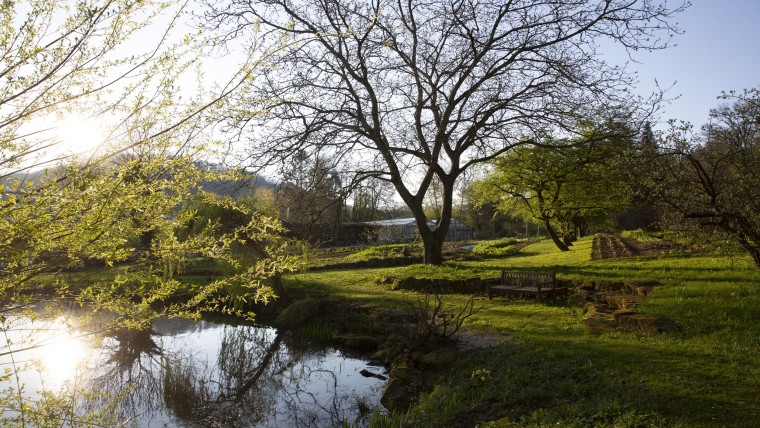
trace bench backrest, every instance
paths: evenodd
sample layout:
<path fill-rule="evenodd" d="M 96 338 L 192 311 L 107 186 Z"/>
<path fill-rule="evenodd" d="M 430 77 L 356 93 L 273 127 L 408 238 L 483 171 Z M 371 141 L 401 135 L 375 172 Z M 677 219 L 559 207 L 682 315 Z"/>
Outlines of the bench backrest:
<path fill-rule="evenodd" d="M 502 270 L 501 279 L 501 284 L 505 285 L 526 286 L 536 286 L 536 284 L 541 284 L 547 288 L 553 288 L 555 283 L 555 272 L 530 272 L 510 271 Z"/>

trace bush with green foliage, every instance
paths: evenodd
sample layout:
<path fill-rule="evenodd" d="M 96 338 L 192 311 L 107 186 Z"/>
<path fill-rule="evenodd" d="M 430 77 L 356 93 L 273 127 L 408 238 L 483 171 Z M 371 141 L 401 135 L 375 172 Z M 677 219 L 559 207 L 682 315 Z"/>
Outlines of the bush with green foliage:
<path fill-rule="evenodd" d="M 361 261 L 376 258 L 403 257 L 408 256 L 415 252 L 419 253 L 421 248 L 421 244 L 390 244 L 384 245 L 372 246 L 345 257 L 345 261 L 352 262 Z"/>
<path fill-rule="evenodd" d="M 645 231 L 642 229 L 636 229 L 634 230 L 626 230 L 621 232 L 620 236 L 624 238 L 634 239 L 641 242 L 656 242 L 662 240 L 657 235 L 657 234 Z"/>

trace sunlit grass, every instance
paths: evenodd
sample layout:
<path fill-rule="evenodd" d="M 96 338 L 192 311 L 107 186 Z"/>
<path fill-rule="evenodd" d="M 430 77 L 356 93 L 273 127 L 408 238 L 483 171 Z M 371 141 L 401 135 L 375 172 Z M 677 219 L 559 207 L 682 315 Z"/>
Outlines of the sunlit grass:
<path fill-rule="evenodd" d="M 592 261 L 590 257 L 592 238 L 583 238 L 567 252 L 559 252 L 549 240 L 529 245 L 514 256 L 477 261 L 448 262 L 439 267 L 416 265 L 404 267 L 337 271 L 301 274 L 288 277 L 288 283 L 303 292 L 393 306 L 402 305 L 416 295 L 410 291 L 394 291 L 377 281 L 381 276 L 445 278 L 496 277 L 500 269 L 555 270 L 562 279 L 629 281 L 657 281 L 661 283 L 637 309 L 640 313 L 668 318 L 679 327 L 674 332 L 651 335 L 617 332 L 593 335 L 582 326 L 583 308 L 563 303 L 540 303 L 530 300 L 477 298 L 483 309 L 466 324 L 470 331 L 502 335 L 505 343 L 493 349 L 469 351 L 456 367 L 439 379 L 434 390 L 421 396 L 420 404 L 405 417 L 414 426 L 472 425 L 480 421 L 497 420 L 488 426 L 755 426 L 760 417 L 760 369 L 756 364 L 760 351 L 760 271 L 745 256 L 684 255 Z M 491 374 L 488 382 L 472 383 L 472 371 L 486 368 Z M 463 303 L 469 296 L 446 295 L 449 302 Z"/>
<path fill-rule="evenodd" d="M 351 262 L 375 258 L 400 257 L 413 251 L 421 252 L 422 246 L 418 243 L 411 244 L 393 244 L 373 246 L 363 249 L 345 257 L 344 261 Z"/>
<path fill-rule="evenodd" d="M 468 351 L 452 370 L 442 374 L 433 390 L 421 395 L 420 404 L 403 417 L 406 426 L 474 425 L 489 420 L 492 426 L 755 426 L 760 417 L 760 369 L 756 363 L 760 354 L 760 272 L 748 257 L 699 254 L 639 258 L 635 257 L 595 261 L 590 258 L 592 238 L 578 240 L 567 252 L 559 252 L 549 239 L 531 244 L 512 256 L 470 261 L 450 261 L 441 266 L 414 265 L 399 267 L 302 272 L 286 275 L 283 279 L 293 296 L 352 300 L 361 303 L 402 309 L 418 299 L 414 291 L 395 291 L 378 281 L 384 276 L 457 279 L 497 277 L 501 269 L 556 271 L 560 279 L 627 281 L 657 281 L 661 283 L 637 309 L 638 313 L 666 318 L 679 327 L 672 332 L 650 335 L 619 332 L 593 334 L 582 326 L 583 308 L 563 302 L 545 302 L 504 298 L 476 297 L 476 304 L 484 307 L 464 326 L 469 331 L 502 337 L 502 343 L 491 349 Z M 114 270 L 67 273 L 69 284 L 107 281 Z M 203 276 L 180 278 L 190 286 L 201 286 L 214 278 Z M 470 296 L 455 294 L 444 296 L 448 303 L 464 304 Z M 483 369 L 491 373 L 486 381 L 472 382 L 472 372 Z M 366 252 L 364 257 L 393 254 L 382 249 L 379 253 Z M 316 327 L 314 334 L 327 333 Z"/>

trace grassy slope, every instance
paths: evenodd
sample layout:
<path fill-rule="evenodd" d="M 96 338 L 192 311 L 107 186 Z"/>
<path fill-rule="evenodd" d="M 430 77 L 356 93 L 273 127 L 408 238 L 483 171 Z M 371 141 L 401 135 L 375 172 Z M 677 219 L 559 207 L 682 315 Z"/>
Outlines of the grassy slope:
<path fill-rule="evenodd" d="M 422 426 L 469 426 L 481 421 L 492 421 L 493 426 L 672 426 L 757 426 L 760 421 L 760 370 L 755 362 L 760 358 L 760 275 L 747 258 L 731 259 L 712 256 L 677 256 L 656 258 L 589 261 L 591 239 L 583 239 L 567 253 L 560 253 L 547 241 L 528 246 L 515 257 L 474 262 L 452 262 L 440 267 L 411 266 L 407 267 L 305 273 L 289 276 L 288 284 L 304 292 L 395 306 L 415 297 L 411 292 L 393 291 L 375 282 L 381 275 L 431 277 L 495 276 L 502 267 L 543 270 L 550 268 L 567 278 L 622 280 L 657 280 L 663 283 L 639 307 L 641 313 L 667 317 L 681 326 L 678 332 L 654 335 L 640 335 L 629 333 L 591 334 L 582 327 L 579 307 L 498 298 L 493 300 L 479 299 L 484 308 L 467 325 L 471 331 L 504 335 L 508 338 L 503 344 L 489 350 L 473 350 L 440 380 L 432 392 L 422 396 L 420 404 L 406 416 L 407 423 Z M 465 302 L 466 296 L 450 295 L 450 301 Z"/>

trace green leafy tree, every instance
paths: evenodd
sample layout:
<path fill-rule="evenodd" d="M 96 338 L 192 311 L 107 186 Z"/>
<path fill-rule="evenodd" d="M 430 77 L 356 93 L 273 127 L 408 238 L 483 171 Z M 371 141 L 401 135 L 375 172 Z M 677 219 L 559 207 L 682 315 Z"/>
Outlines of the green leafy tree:
<path fill-rule="evenodd" d="M 143 328 L 157 316 L 198 316 L 203 310 L 248 315 L 251 302 L 265 302 L 275 296 L 270 279 L 293 265 L 286 248 L 276 237 L 282 230 L 279 222 L 236 202 L 207 198 L 207 202 L 236 211 L 247 219 L 230 229 L 213 222 L 189 235 L 180 233 L 199 213 L 180 209 L 189 198 L 206 196 L 197 193 L 198 183 L 221 178 L 222 173 L 197 169 L 197 158 L 211 156 L 208 128 L 217 120 L 222 99 L 248 80 L 256 64 L 247 61 L 220 90 L 205 90 L 190 99 L 181 98 L 180 81 L 203 63 L 202 57 L 209 47 L 201 37 L 182 37 L 175 32 L 187 6 L 158 1 L 106 0 L 63 1 L 33 0 L 25 2 L 0 1 L 0 254 L 0 299 L 9 313 L 0 317 L 0 331 L 14 329 L 14 314 L 31 304 L 56 298 L 77 301 L 94 312 L 111 312 L 112 320 L 101 328 Z M 96 115 L 107 111 L 113 125 L 108 139 L 116 145 L 103 157 L 78 158 L 42 156 L 54 143 L 48 125 L 55 117 L 83 111 Z M 0 393 L 0 413 L 3 426 L 72 426 L 81 422 L 54 407 L 66 400 L 30 402 L 19 382 Z M 261 242 L 267 249 L 266 255 L 239 268 L 236 273 L 200 287 L 184 282 L 176 275 L 188 259 L 201 256 L 238 265 L 231 248 L 244 241 Z M 95 262 L 109 270 L 109 279 L 90 284 L 67 283 L 59 271 Z M 0 350 L 2 356 L 11 356 L 29 344 L 6 340 Z M 21 368 L 16 365 L 2 378 L 8 382 Z M 156 41 L 148 46 L 151 33 Z M 119 153 L 130 155 L 118 160 Z"/>
<path fill-rule="evenodd" d="M 627 144 L 621 136 L 619 129 L 610 138 L 602 138 L 597 130 L 586 132 L 588 140 L 579 142 L 545 139 L 542 146 L 523 146 L 493 161 L 493 171 L 483 180 L 477 184 L 477 196 L 481 203 L 498 202 L 498 210 L 505 213 L 515 213 L 527 219 L 539 220 L 559 250 L 566 251 L 577 233 L 584 230 L 590 219 L 616 211 L 626 206 L 628 201 L 620 165 Z"/>
<path fill-rule="evenodd" d="M 74 266 L 91 259 L 113 266 L 134 259 L 136 249 L 148 255 L 146 260 L 161 260 L 166 266 L 150 270 L 152 286 L 140 290 L 143 295 L 123 296 L 145 302 L 144 309 L 180 286 L 172 279 L 174 267 L 193 252 L 223 258 L 231 241 L 254 238 L 245 235 L 279 231 L 278 223 L 257 215 L 261 228 L 252 223 L 221 235 L 199 234 L 180 243 L 175 232 L 193 213 L 176 211 L 200 183 L 224 173 L 198 170 L 194 159 L 211 154 L 206 129 L 216 120 L 220 101 L 250 77 L 253 64 L 246 63 L 232 76 L 230 85 L 184 102 L 176 90 L 185 70 L 200 65 L 208 47 L 203 39 L 182 38 L 172 32 L 185 13 L 184 6 L 152 1 L 138 2 L 123 0 L 68 2 L 37 0 L 25 3 L 5 2 L 0 17 L 0 170 L 2 198 L 0 205 L 0 244 L 3 250 L 0 291 L 5 299 L 22 298 L 41 273 Z M 116 123 L 110 136 L 117 144 L 106 156 L 87 159 L 51 159 L 37 156 L 56 141 L 38 138 L 41 126 L 52 117 L 84 108 L 110 110 Z M 153 34 L 158 30 L 156 43 L 142 51 L 131 44 L 146 31 Z M 33 180 L 17 173 L 30 171 L 41 163 L 53 166 Z M 95 297 L 97 289 L 86 292 L 93 301 L 108 304 L 105 297 Z M 264 269 L 254 285 L 279 268 Z M 203 292 L 187 308 L 200 308 Z M 136 306 L 135 314 L 148 313 Z"/>

